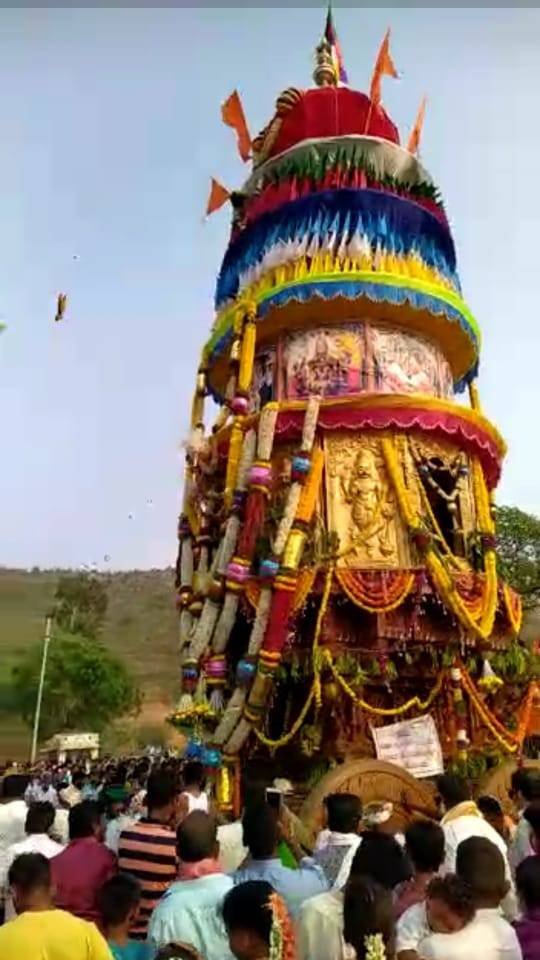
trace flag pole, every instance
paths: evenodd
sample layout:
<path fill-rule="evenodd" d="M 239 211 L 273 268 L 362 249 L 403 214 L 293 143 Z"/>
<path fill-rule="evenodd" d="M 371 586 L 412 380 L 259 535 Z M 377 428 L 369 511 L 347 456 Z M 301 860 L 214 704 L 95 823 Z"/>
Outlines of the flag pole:
<path fill-rule="evenodd" d="M 49 614 L 46 618 L 45 629 L 45 634 L 43 644 L 43 650 L 40 677 L 37 695 L 32 738 L 31 753 L 30 761 L 34 765 L 36 756 L 42 700 L 46 669 L 48 649 L 51 638 L 52 617 Z"/>

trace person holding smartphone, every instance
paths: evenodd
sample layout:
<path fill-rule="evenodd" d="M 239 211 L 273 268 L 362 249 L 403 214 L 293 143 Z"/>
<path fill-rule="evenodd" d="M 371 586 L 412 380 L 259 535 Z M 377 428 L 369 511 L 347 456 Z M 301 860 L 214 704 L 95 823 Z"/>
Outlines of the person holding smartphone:
<path fill-rule="evenodd" d="M 249 854 L 245 862 L 233 875 L 234 884 L 239 884 L 251 880 L 266 880 L 284 900 L 293 918 L 297 915 L 303 902 L 309 898 L 327 890 L 329 886 L 322 869 L 309 858 L 305 857 L 302 849 L 288 828 L 283 812 L 278 816 L 276 808 L 267 802 L 248 807 L 245 811 L 242 822 L 243 826 L 244 845 L 248 848 Z M 285 840 L 297 864 L 297 869 L 291 869 L 283 865 L 278 853 L 280 840 Z"/>

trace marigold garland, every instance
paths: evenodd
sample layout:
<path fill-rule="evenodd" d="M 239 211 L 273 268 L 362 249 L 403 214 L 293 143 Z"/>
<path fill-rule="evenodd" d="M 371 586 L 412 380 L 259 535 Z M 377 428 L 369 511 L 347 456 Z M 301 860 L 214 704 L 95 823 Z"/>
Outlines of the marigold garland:
<path fill-rule="evenodd" d="M 505 583 L 503 583 L 502 589 L 507 615 L 514 634 L 518 635 L 521 629 L 523 614 L 522 600 L 519 594 L 514 591 Z"/>
<path fill-rule="evenodd" d="M 313 670 L 314 678 L 307 698 L 299 715 L 289 731 L 278 739 L 274 740 L 269 739 L 259 730 L 255 728 L 254 732 L 259 740 L 271 749 L 276 750 L 291 741 L 300 729 L 314 700 L 318 709 L 321 704 L 320 668 L 318 650 L 318 644 L 330 596 L 334 570 L 333 565 L 327 570 L 324 588 L 317 618 L 313 640 L 312 655 Z"/>
<path fill-rule="evenodd" d="M 481 699 L 474 687 L 471 679 L 463 669 L 462 674 L 462 683 L 473 707 L 485 725 L 501 747 L 509 753 L 515 753 L 518 749 L 519 745 L 515 736 L 505 729 L 495 716 Z M 514 743 L 509 743 L 509 738 L 515 741 Z"/>
<path fill-rule="evenodd" d="M 303 523 L 309 523 L 313 515 L 319 493 L 323 469 L 325 460 L 324 453 L 321 447 L 317 446 L 312 450 L 311 467 L 307 479 L 302 489 L 296 513 L 295 521 Z"/>
<path fill-rule="evenodd" d="M 249 314 L 244 328 L 241 351 L 238 378 L 238 390 L 243 393 L 247 393 L 250 387 L 252 381 L 256 339 L 256 328 L 254 310 Z"/>
<path fill-rule="evenodd" d="M 375 603 L 375 593 L 368 588 L 364 588 L 361 581 L 362 575 L 357 571 L 353 571 L 346 568 L 338 568 L 336 572 L 336 578 L 347 597 L 358 607 L 373 614 L 390 612 L 398 608 L 405 600 L 415 585 L 416 580 L 414 572 L 401 571 L 393 575 L 393 582 L 387 590 L 380 589 L 381 603 Z"/>
<path fill-rule="evenodd" d="M 315 696 L 315 679 L 310 689 L 308 696 L 300 713 L 288 732 L 275 740 L 266 737 L 264 733 L 254 726 L 253 731 L 260 742 L 272 750 L 276 750 L 290 742 L 296 735 L 299 731 L 308 713 Z"/>
<path fill-rule="evenodd" d="M 317 573 L 317 567 L 307 568 L 307 567 L 300 570 L 298 577 L 293 603 L 293 612 L 298 611 L 303 605 L 311 592 Z M 258 605 L 261 592 L 261 588 L 259 584 L 255 579 L 248 582 L 245 591 L 245 595 L 251 605 L 256 609 Z"/>
<path fill-rule="evenodd" d="M 522 709 L 517 731 L 516 738 L 521 748 L 524 741 L 528 734 L 533 703 L 539 691 L 538 684 L 534 681 L 530 683 Z"/>
<path fill-rule="evenodd" d="M 294 928 L 285 903 L 277 893 L 272 893 L 268 902 L 268 906 L 272 914 L 269 960 L 296 960 L 296 949 Z"/>
<path fill-rule="evenodd" d="M 425 701 L 421 701 L 417 695 L 400 706 L 395 708 L 378 708 L 371 705 L 358 696 L 339 672 L 335 666 L 330 650 L 324 650 L 322 656 L 322 663 L 328 667 L 335 679 L 345 692 L 355 704 L 368 712 L 381 716 L 399 716 L 415 708 L 423 712 L 429 708 L 441 692 L 444 680 L 445 670 L 441 671 L 432 690 Z"/>

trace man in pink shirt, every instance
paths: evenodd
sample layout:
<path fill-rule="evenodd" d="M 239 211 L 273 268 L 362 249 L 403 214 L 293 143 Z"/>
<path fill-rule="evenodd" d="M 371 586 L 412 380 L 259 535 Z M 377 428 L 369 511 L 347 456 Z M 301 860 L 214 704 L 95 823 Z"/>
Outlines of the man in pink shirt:
<path fill-rule="evenodd" d="M 103 883 L 117 871 L 116 859 L 109 849 L 100 841 L 100 822 L 98 806 L 94 801 L 84 801 L 71 808 L 69 815 L 69 832 L 70 842 L 63 852 L 51 860 L 51 868 L 53 885 L 56 890 L 56 906 L 86 920 L 96 920 L 98 916 L 96 901 L 97 894 Z"/>

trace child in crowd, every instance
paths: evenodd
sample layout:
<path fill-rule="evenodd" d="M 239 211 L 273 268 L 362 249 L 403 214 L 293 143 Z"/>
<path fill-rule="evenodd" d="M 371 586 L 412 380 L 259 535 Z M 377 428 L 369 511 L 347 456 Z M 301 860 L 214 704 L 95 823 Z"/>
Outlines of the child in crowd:
<path fill-rule="evenodd" d="M 433 878 L 428 885 L 426 896 L 426 915 L 430 931 L 438 933 L 454 933 L 464 928 L 474 918 L 475 908 L 472 893 L 468 885 L 456 875 L 448 874 L 446 876 Z"/>
<path fill-rule="evenodd" d="M 284 902 L 273 890 L 269 883 L 262 881 L 248 881 L 233 888 L 226 894 L 223 905 L 223 917 L 229 940 L 230 948 L 237 960 L 295 960 L 296 954 L 295 937 L 291 921 Z"/>
<path fill-rule="evenodd" d="M 182 771 L 182 776 L 184 787 L 183 791 L 180 796 L 181 811 L 185 817 L 194 810 L 201 810 L 207 813 L 209 807 L 208 796 L 205 790 L 206 779 L 203 765 L 200 762 L 194 761 L 185 764 Z"/>
<path fill-rule="evenodd" d="M 101 888 L 98 899 L 101 927 L 106 938 L 114 960 L 151 960 L 152 954 L 150 945 L 145 942 L 136 941 L 129 938 L 129 930 L 136 920 L 139 908 L 141 893 L 141 889 L 137 880 L 128 874 L 119 874 L 110 878 Z"/>
<path fill-rule="evenodd" d="M 405 911 L 415 904 L 422 902 L 425 898 L 427 888 L 430 882 L 439 871 L 444 859 L 444 834 L 442 828 L 431 820 L 418 820 L 412 822 L 405 832 L 405 850 L 413 869 L 413 877 L 400 885 L 396 891 L 394 910 L 396 918 L 400 917 Z"/>
<path fill-rule="evenodd" d="M 522 954 L 515 931 L 503 917 L 500 906 L 508 890 L 503 856 L 498 848 L 485 837 L 472 836 L 460 843 L 457 850 L 456 869 L 459 878 L 471 892 L 475 910 L 474 918 L 459 930 L 441 935 L 435 932 L 419 944 L 418 952 L 424 960 L 462 960 L 479 957 L 483 960 L 522 960 Z"/>
<path fill-rule="evenodd" d="M 515 924 L 516 931 L 523 955 L 523 960 L 538 960 L 540 956 L 540 856 L 531 856 L 522 861 L 516 869 L 516 883 L 523 915 Z"/>
<path fill-rule="evenodd" d="M 428 884 L 425 901 L 412 906 L 402 915 L 397 926 L 397 960 L 417 960 L 423 955 L 418 945 L 431 934 L 451 934 L 463 929 L 473 919 L 475 911 L 472 894 L 466 883 L 454 874 L 448 874 L 443 877 L 434 877 Z"/>

